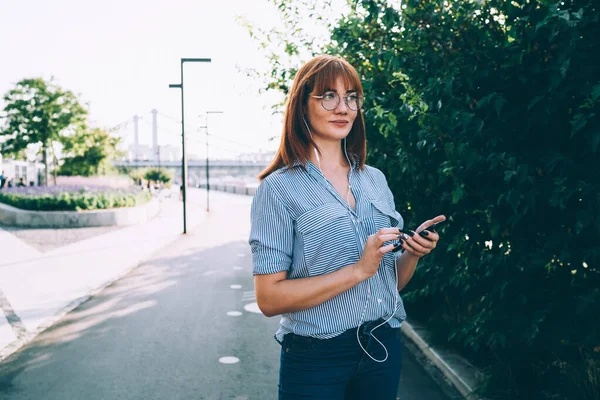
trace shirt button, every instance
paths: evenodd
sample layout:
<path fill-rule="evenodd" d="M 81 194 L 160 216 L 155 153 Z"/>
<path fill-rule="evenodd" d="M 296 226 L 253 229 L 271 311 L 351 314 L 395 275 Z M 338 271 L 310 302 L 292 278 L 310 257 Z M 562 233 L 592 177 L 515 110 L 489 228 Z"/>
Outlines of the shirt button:
<path fill-rule="evenodd" d="M 382 300 L 383 299 L 379 298 L 377 300 L 380 305 L 382 301 Z"/>

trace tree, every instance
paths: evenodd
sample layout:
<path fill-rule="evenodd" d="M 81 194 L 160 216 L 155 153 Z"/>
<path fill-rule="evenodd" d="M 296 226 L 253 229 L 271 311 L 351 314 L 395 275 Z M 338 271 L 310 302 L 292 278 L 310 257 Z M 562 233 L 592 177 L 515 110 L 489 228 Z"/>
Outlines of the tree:
<path fill-rule="evenodd" d="M 147 171 L 146 171 L 144 175 L 145 179 L 150 181 L 167 183 L 171 180 L 171 176 L 169 174 L 162 170 L 158 169 L 151 169 Z"/>
<path fill-rule="evenodd" d="M 45 169 L 45 184 L 48 183 L 49 170 L 48 165 L 48 152 L 56 159 L 56 152 L 55 147 L 61 140 L 61 135 L 69 132 L 73 133 L 85 129 L 85 119 L 87 112 L 81 105 L 77 97 L 72 92 L 64 90 L 52 81 L 47 82 L 40 78 L 25 79 L 17 83 L 14 89 L 8 91 L 4 96 L 5 105 L 3 118 L 5 123 L 0 135 L 4 140 L 0 147 L 1 152 L 14 155 L 22 154 L 29 146 L 38 147 L 37 154 L 41 152 Z"/>
<path fill-rule="evenodd" d="M 87 130 L 81 130 L 72 135 L 61 136 L 60 140 L 63 145 L 63 152 L 64 158 L 59 170 L 59 174 L 69 176 L 73 175 L 86 176 L 103 174 L 104 175 L 113 169 L 111 162 L 122 154 L 117 148 L 122 139 L 111 136 L 106 130 L 98 128 Z"/>

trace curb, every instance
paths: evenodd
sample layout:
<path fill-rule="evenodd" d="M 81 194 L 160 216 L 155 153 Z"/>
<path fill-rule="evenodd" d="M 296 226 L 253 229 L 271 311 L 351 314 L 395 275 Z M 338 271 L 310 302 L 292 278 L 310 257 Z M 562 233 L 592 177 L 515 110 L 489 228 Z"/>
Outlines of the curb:
<path fill-rule="evenodd" d="M 403 321 L 401 328 L 404 334 L 415 343 L 421 351 L 444 375 L 465 399 L 470 400 L 483 400 L 474 393 L 475 391 L 456 370 L 445 361 L 415 330 L 411 324 L 406 321 Z"/>

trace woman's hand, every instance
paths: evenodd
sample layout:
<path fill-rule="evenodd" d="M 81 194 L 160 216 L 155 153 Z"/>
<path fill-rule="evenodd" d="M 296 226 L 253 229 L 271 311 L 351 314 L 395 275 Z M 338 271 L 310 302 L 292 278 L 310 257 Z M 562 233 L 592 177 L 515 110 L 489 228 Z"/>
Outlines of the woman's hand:
<path fill-rule="evenodd" d="M 424 222 L 418 227 L 416 231 L 409 231 L 401 235 L 401 247 L 411 254 L 419 258 L 428 254 L 435 248 L 440 237 L 438 233 L 433 229 L 427 229 L 436 223 L 447 220 L 445 216 L 441 215 Z"/>
<path fill-rule="evenodd" d="M 375 275 L 382 260 L 383 256 L 394 248 L 394 244 L 383 245 L 387 242 L 398 240 L 400 232 L 398 228 L 383 228 L 374 234 L 369 236 L 366 243 L 360 260 L 353 266 L 361 282 Z"/>

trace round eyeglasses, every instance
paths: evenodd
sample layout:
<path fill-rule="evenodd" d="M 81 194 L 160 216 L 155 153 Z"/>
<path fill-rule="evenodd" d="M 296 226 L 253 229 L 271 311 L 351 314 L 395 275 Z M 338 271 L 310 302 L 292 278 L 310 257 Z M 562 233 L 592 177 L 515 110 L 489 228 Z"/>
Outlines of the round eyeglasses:
<path fill-rule="evenodd" d="M 326 110 L 331 111 L 337 108 L 340 103 L 340 97 L 337 92 L 329 91 L 320 96 L 315 95 L 311 95 L 311 97 L 321 99 L 321 103 L 322 107 Z M 344 96 L 344 100 L 346 104 L 350 109 L 354 111 L 358 111 L 362 106 L 364 98 L 356 93 L 351 93 Z"/>

